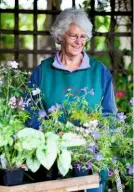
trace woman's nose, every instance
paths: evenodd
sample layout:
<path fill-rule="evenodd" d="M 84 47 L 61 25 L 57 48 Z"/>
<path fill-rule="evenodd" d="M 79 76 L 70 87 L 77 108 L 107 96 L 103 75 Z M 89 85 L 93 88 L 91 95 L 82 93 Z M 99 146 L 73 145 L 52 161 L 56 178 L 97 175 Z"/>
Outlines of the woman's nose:
<path fill-rule="evenodd" d="M 78 36 L 75 42 L 78 44 L 80 44 L 82 42 L 81 37 Z"/>

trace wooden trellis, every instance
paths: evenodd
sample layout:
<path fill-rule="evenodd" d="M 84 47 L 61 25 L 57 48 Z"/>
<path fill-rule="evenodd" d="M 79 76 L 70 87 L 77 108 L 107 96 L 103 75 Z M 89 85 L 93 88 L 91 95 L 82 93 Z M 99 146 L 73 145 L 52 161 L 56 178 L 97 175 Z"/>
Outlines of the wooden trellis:
<path fill-rule="evenodd" d="M 52 17 L 52 21 L 55 19 L 56 15 L 60 13 L 60 10 L 57 10 L 52 0 L 52 10 L 39 10 L 37 7 L 37 1 L 39 0 L 34 0 L 33 3 L 33 9 L 31 10 L 19 9 L 19 0 L 15 0 L 15 5 L 13 9 L 0 9 L 0 20 L 1 22 L 1 14 L 6 13 L 10 13 L 14 14 L 14 20 L 15 22 L 14 29 L 3 29 L 1 23 L 0 21 L 0 37 L 0 39 L 3 34 L 5 35 L 9 35 L 13 34 L 14 36 L 14 47 L 10 49 L 9 48 L 5 48 L 0 46 L 0 59 L 2 54 L 7 54 L 9 53 L 14 55 L 14 60 L 18 61 L 19 63 L 19 55 L 22 54 L 32 54 L 33 56 L 33 62 L 31 70 L 37 66 L 38 62 L 37 55 L 42 54 L 47 55 L 45 54 L 53 55 L 55 52 L 55 48 L 47 49 L 38 49 L 38 35 L 47 36 L 51 35 L 50 34 L 48 30 L 43 31 L 39 31 L 37 27 L 37 18 L 39 14 L 44 14 L 53 16 Z M 112 68 L 116 68 L 116 55 L 128 55 L 128 52 L 124 50 L 124 51 L 115 50 L 113 41 L 115 36 L 116 37 L 130 37 L 131 39 L 131 51 L 133 48 L 133 40 L 132 30 L 129 32 L 115 32 L 114 29 L 114 24 L 115 16 L 129 16 L 133 21 L 132 14 L 132 10 L 119 11 L 115 11 L 115 5 L 116 1 L 114 0 L 110 0 L 111 11 L 110 12 L 102 11 L 97 11 L 95 8 L 95 1 L 91 1 L 91 7 L 89 13 L 89 17 L 90 17 L 93 24 L 95 26 L 95 17 L 98 16 L 110 16 L 111 18 L 111 22 L 110 31 L 108 32 L 103 33 L 95 31 L 95 27 L 93 29 L 93 36 L 96 37 L 96 36 L 101 37 L 105 37 L 109 38 L 110 46 L 109 50 L 105 51 L 96 51 L 95 48 L 95 41 L 93 37 L 91 40 L 91 46 L 89 52 L 88 50 L 88 54 L 93 55 L 97 55 L 108 56 L 110 57 L 110 61 Z M 19 14 L 32 14 L 33 16 L 33 30 L 31 30 L 23 31 L 19 29 Z M 21 49 L 19 46 L 19 35 L 32 35 L 33 37 L 33 49 L 25 49 L 27 48 Z M 76 1 L 77 0 L 72 0 L 72 7 L 75 7 Z M 27 64 L 26 66 L 21 67 L 26 69 L 28 68 Z M 131 5 L 132 5 L 132 0 L 129 0 Z M 131 57 L 131 62 L 132 60 L 132 55 Z M 126 0 L 121 0 L 124 1 Z"/>

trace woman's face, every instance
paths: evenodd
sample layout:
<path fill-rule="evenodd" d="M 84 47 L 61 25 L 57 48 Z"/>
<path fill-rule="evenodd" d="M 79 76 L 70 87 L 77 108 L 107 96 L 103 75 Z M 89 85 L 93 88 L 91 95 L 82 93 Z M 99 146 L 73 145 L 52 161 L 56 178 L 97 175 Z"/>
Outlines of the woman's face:
<path fill-rule="evenodd" d="M 61 40 L 62 41 L 61 44 L 62 51 L 64 51 L 64 53 L 70 56 L 76 56 L 80 54 L 81 54 L 82 51 L 86 43 L 87 37 L 85 33 L 80 27 L 75 24 L 71 24 L 68 31 L 65 32 Z"/>

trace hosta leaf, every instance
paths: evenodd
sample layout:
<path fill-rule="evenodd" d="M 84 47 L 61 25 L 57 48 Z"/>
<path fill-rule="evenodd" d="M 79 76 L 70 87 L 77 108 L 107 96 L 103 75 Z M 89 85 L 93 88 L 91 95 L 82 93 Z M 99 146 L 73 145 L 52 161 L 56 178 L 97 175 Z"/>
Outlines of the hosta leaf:
<path fill-rule="evenodd" d="M 59 140 L 59 136 L 58 135 L 51 132 L 47 132 L 45 135 L 45 136 L 47 139 L 47 141 L 51 141 L 56 142 Z"/>
<path fill-rule="evenodd" d="M 22 143 L 22 148 L 28 150 L 32 150 L 38 148 L 40 144 L 40 140 L 35 139 L 31 138 L 29 138 L 25 139 Z"/>
<path fill-rule="evenodd" d="M 42 165 L 48 170 L 51 168 L 56 159 L 57 155 L 57 145 L 56 147 L 55 143 L 49 143 L 48 145 L 47 143 L 46 150 L 37 149 L 37 150 L 36 154 L 37 158 Z"/>
<path fill-rule="evenodd" d="M 60 154 L 57 162 L 58 164 L 58 168 L 61 174 L 64 176 L 68 173 L 69 169 L 71 166 L 71 155 L 69 151 L 65 150 L 63 150 L 61 154 Z"/>
<path fill-rule="evenodd" d="M 44 136 L 43 132 L 42 132 L 38 130 L 36 130 L 32 128 L 25 128 L 19 131 L 18 132 L 16 136 L 18 137 L 16 138 L 22 138 L 23 136 L 23 138 L 32 136 L 36 138 L 39 138 L 44 140 Z"/>
<path fill-rule="evenodd" d="M 69 132 L 71 133 L 65 133 L 62 137 L 61 146 L 65 147 L 69 147 L 78 146 L 85 145 L 86 143 L 85 139 L 81 136 L 78 135 L 74 133 Z"/>
<path fill-rule="evenodd" d="M 40 167 L 40 163 L 37 159 L 33 159 L 30 157 L 28 157 L 26 161 L 27 166 L 32 172 L 36 172 L 39 168 Z"/>

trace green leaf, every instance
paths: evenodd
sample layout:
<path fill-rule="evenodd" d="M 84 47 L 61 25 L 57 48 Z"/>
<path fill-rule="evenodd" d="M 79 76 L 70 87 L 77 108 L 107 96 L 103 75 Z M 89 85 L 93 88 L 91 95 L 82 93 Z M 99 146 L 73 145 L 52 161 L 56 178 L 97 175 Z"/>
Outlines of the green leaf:
<path fill-rule="evenodd" d="M 2 135 L 0 135 L 0 147 L 5 146 L 8 144 L 8 140 L 5 140 L 5 137 Z"/>
<path fill-rule="evenodd" d="M 18 142 L 21 143 L 22 143 L 22 148 L 28 150 L 32 150 L 38 148 L 42 148 L 43 144 L 44 146 L 45 141 L 45 137 L 43 133 L 41 131 L 35 130 L 32 128 L 26 128 L 24 129 L 19 131 L 16 135 L 17 139 L 18 137 Z"/>
<path fill-rule="evenodd" d="M 36 154 L 37 158 L 42 165 L 48 170 L 51 168 L 56 159 L 57 155 L 57 147 L 55 142 L 53 143 L 49 142 L 46 147 L 46 150 L 41 149 L 37 149 L 37 150 Z"/>
<path fill-rule="evenodd" d="M 72 132 L 68 133 L 65 133 L 62 137 L 61 146 L 65 147 L 69 147 L 80 146 L 87 144 L 86 143 L 85 139 L 81 136 L 74 133 L 70 133 Z"/>
<path fill-rule="evenodd" d="M 58 135 L 51 132 L 47 132 L 45 135 L 46 139 L 47 137 L 47 143 L 49 141 L 53 142 L 57 142 L 59 140 L 59 136 Z"/>
<path fill-rule="evenodd" d="M 31 171 L 35 173 L 39 168 L 40 166 L 40 162 L 36 159 L 34 157 L 34 159 L 30 157 L 28 157 L 26 161 L 26 163 L 28 167 Z"/>
<path fill-rule="evenodd" d="M 24 137 L 24 138 L 28 136 L 28 137 L 31 136 L 42 139 L 44 139 L 44 134 L 40 131 L 36 130 L 32 128 L 25 128 L 21 130 L 17 133 L 17 137 L 20 138 Z"/>
<path fill-rule="evenodd" d="M 41 143 L 39 139 L 32 138 L 30 137 L 31 138 L 26 138 L 22 143 L 22 148 L 27 150 L 31 150 L 35 149 L 39 147 Z"/>
<path fill-rule="evenodd" d="M 65 150 L 63 150 L 61 154 L 59 156 L 58 161 L 57 159 L 58 168 L 61 174 L 64 176 L 68 173 L 69 169 L 71 166 L 71 155 L 69 151 Z"/>

